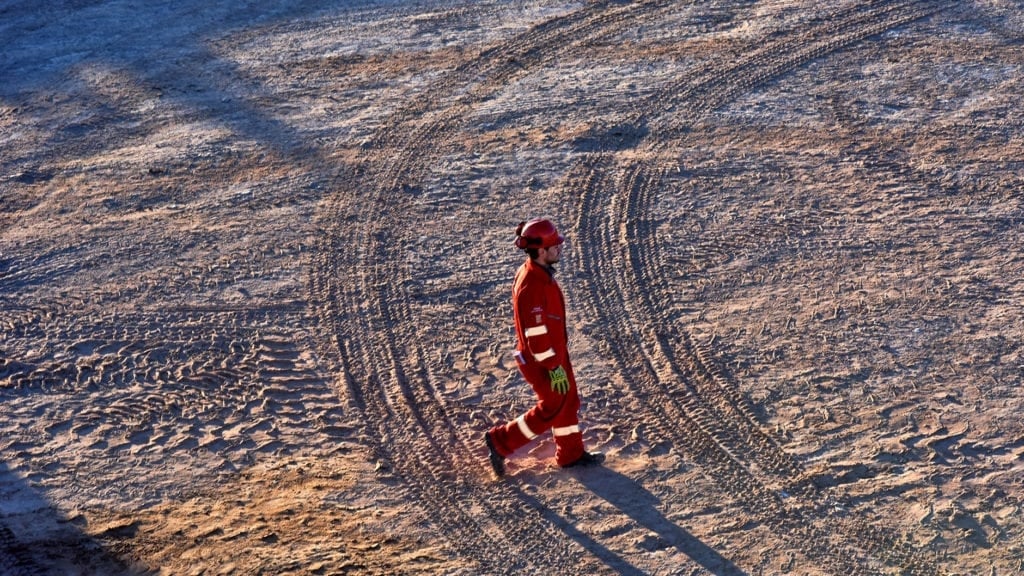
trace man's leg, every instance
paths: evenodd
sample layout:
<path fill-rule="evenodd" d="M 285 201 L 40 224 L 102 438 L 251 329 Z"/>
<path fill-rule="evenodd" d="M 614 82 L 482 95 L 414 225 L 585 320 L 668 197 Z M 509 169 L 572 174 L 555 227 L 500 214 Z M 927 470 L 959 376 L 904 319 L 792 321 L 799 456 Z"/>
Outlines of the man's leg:
<path fill-rule="evenodd" d="M 578 413 L 580 406 L 580 401 L 576 381 L 571 365 L 565 365 L 566 370 L 570 385 L 569 390 L 564 396 L 564 400 L 559 411 L 552 420 L 552 431 L 556 446 L 556 463 L 560 466 L 566 466 L 578 460 L 584 452 L 581 431 L 579 425 Z"/>
<path fill-rule="evenodd" d="M 578 389 L 574 373 L 571 364 L 567 363 L 565 367 L 570 384 L 570 389 L 566 396 L 566 400 L 561 410 L 555 417 L 552 430 L 557 447 L 556 456 L 556 463 L 561 467 L 569 467 L 581 465 L 599 464 L 604 461 L 604 455 L 597 452 L 589 452 L 584 449 L 578 416 L 580 401 Z"/>
<path fill-rule="evenodd" d="M 533 389 L 538 399 L 537 404 L 528 411 L 512 421 L 494 427 L 488 432 L 489 438 L 496 452 L 502 457 L 507 457 L 539 435 L 552 428 L 557 418 L 564 410 L 569 394 L 563 395 L 551 390 L 550 379 L 542 366 L 533 364 L 525 367 L 520 366 L 520 371 Z M 572 408 L 573 414 L 578 408 L 578 398 L 576 398 L 576 408 Z"/>

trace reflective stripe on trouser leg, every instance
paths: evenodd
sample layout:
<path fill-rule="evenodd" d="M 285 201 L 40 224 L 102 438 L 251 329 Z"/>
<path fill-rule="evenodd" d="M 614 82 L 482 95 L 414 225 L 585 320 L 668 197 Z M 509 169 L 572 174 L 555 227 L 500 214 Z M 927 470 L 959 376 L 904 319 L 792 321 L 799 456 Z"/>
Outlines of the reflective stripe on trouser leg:
<path fill-rule="evenodd" d="M 552 432 L 554 436 L 567 436 L 573 434 L 580 433 L 580 429 L 578 425 L 571 425 L 573 426 L 559 427 L 553 428 Z"/>
<path fill-rule="evenodd" d="M 552 428 L 552 432 L 556 446 L 556 461 L 561 467 L 570 464 L 578 459 L 584 451 L 582 440 L 582 436 L 579 425 L 574 424 L 566 426 L 558 426 Z"/>
<path fill-rule="evenodd" d="M 527 440 L 531 440 L 536 438 L 537 434 L 531 430 L 525 421 L 525 413 L 516 419 L 516 423 L 519 430 Z"/>

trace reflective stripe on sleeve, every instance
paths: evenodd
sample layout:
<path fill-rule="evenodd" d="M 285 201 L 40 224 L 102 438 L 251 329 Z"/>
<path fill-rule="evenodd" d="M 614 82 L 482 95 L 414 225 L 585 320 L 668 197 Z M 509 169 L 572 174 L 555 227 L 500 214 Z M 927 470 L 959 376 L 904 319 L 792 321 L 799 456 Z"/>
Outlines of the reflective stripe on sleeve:
<path fill-rule="evenodd" d="M 548 334 L 548 330 L 546 325 L 539 325 L 541 326 L 536 326 L 525 329 L 524 334 L 526 338 Z"/>
<path fill-rule="evenodd" d="M 538 362 L 542 362 L 545 360 L 555 356 L 556 354 L 552 347 L 548 349 L 549 350 L 534 355 L 534 359 Z"/>
<path fill-rule="evenodd" d="M 531 440 L 538 435 L 532 431 L 525 422 L 525 414 L 517 418 L 516 421 L 517 426 L 521 433 L 525 436 L 527 440 Z"/>
<path fill-rule="evenodd" d="M 578 425 L 572 425 L 572 426 L 553 428 L 552 432 L 554 436 L 565 436 L 577 433 L 580 433 L 580 429 Z"/>

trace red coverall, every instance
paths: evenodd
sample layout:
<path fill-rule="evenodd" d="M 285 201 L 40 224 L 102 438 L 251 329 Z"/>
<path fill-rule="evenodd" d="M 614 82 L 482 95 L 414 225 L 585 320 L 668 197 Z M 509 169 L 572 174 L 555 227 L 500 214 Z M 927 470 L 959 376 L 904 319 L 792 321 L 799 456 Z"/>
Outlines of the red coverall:
<path fill-rule="evenodd" d="M 580 402 L 576 381 L 568 354 L 565 304 L 563 294 L 551 271 L 529 259 L 517 270 L 513 290 L 513 305 L 517 344 L 516 358 L 519 370 L 538 396 L 538 403 L 531 409 L 514 420 L 491 429 L 490 434 L 496 450 L 501 456 L 505 457 L 551 428 L 556 445 L 556 464 L 566 466 L 580 458 L 584 450 L 578 417 Z M 552 390 L 548 371 L 563 366 L 570 385 L 566 395 Z"/>

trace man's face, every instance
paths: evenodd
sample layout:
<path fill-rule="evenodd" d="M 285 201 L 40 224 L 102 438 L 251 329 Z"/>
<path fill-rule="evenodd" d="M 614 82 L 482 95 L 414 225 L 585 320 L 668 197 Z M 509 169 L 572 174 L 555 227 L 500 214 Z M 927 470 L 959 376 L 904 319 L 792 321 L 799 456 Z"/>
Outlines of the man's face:
<path fill-rule="evenodd" d="M 541 248 L 538 253 L 538 259 L 542 265 L 550 265 L 558 263 L 562 249 L 562 243 L 548 248 Z"/>

